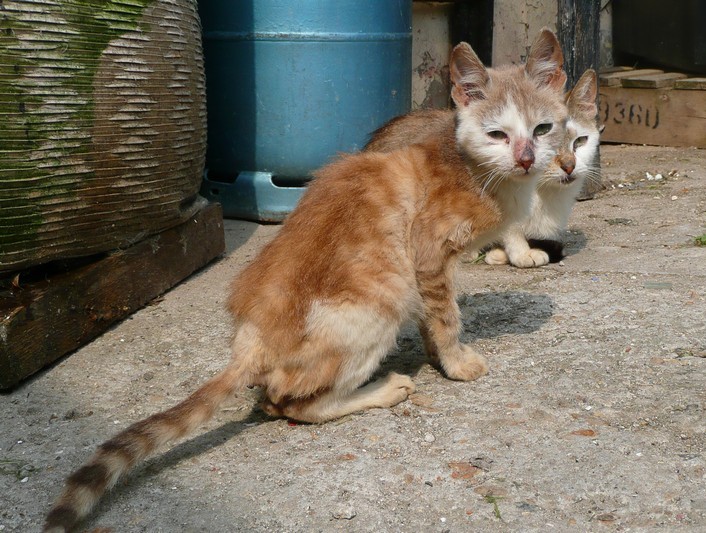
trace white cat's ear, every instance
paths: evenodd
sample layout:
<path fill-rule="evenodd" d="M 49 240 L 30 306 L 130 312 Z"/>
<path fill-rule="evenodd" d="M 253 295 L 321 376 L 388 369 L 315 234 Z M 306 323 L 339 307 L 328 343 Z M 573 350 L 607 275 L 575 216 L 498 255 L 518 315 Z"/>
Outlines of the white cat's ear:
<path fill-rule="evenodd" d="M 596 103 L 597 95 L 597 76 L 595 70 L 589 69 L 581 76 L 574 87 L 567 96 L 566 101 L 570 114 L 575 114 L 579 113 L 589 117 L 595 117 L 598 111 Z"/>
<path fill-rule="evenodd" d="M 458 107 L 466 106 L 472 101 L 485 98 L 485 91 L 489 78 L 488 72 L 478 57 L 469 45 L 464 42 L 460 42 L 452 51 L 450 63 L 450 76 L 453 87 L 452 86 L 451 96 Z"/>
<path fill-rule="evenodd" d="M 540 32 L 531 46 L 525 67 L 527 74 L 535 80 L 540 85 L 547 85 L 559 91 L 563 91 L 567 78 L 563 68 L 564 59 L 561 47 L 554 33 L 549 28 L 544 28 Z"/>

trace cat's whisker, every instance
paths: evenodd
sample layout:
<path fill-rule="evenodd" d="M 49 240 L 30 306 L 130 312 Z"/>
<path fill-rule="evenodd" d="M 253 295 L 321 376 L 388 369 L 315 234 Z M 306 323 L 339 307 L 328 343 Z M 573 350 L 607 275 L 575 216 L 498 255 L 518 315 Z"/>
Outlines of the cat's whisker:
<path fill-rule="evenodd" d="M 602 174 L 600 170 L 596 169 L 591 169 L 584 174 L 585 179 L 589 182 L 595 184 L 600 184 L 602 181 Z"/>
<path fill-rule="evenodd" d="M 484 185 L 481 192 L 487 192 L 491 194 L 495 193 L 502 182 L 507 176 L 503 172 L 496 168 L 489 171 L 487 175 L 489 177 L 484 181 Z"/>
<path fill-rule="evenodd" d="M 558 176 L 544 174 L 538 182 L 537 187 L 538 190 L 553 186 L 555 184 L 559 182 Z"/>

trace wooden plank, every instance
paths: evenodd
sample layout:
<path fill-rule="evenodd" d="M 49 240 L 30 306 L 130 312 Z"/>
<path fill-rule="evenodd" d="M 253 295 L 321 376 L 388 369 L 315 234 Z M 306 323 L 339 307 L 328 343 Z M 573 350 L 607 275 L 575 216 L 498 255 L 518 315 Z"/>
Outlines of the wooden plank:
<path fill-rule="evenodd" d="M 557 35 L 562 47 L 565 62 L 564 66 L 567 74 L 567 87 L 571 89 L 585 71 L 590 68 L 597 69 L 600 57 L 599 44 L 600 12 L 601 4 L 600 0 L 557 0 Z"/>
<path fill-rule="evenodd" d="M 674 87 L 676 89 L 691 90 L 706 90 L 706 78 L 702 77 L 697 78 L 691 78 L 679 80 L 676 81 Z"/>
<path fill-rule="evenodd" d="M 599 76 L 601 76 L 612 73 L 629 71 L 634 69 L 633 67 L 625 66 L 610 66 L 612 67 L 608 67 L 602 68 L 599 72 Z"/>
<path fill-rule="evenodd" d="M 24 283 L 22 272 L 16 285 L 5 283 L 0 290 L 0 390 L 14 387 L 23 379 L 96 337 L 117 321 L 123 319 L 221 254 L 225 249 L 222 212 L 219 204 L 208 204 L 187 221 L 123 250 L 111 252 L 89 263 L 65 272 L 48 272 L 38 277 L 39 281 Z"/>
<path fill-rule="evenodd" d="M 676 80 L 687 77 L 687 75 L 682 73 L 667 72 L 659 74 L 647 75 L 624 78 L 620 81 L 622 86 L 628 88 L 669 88 L 673 87 Z"/>
<path fill-rule="evenodd" d="M 640 89 L 617 87 L 600 87 L 599 121 L 606 126 L 601 136 L 601 141 L 640 144 L 706 148 L 706 91 L 684 91 L 669 89 Z"/>
<path fill-rule="evenodd" d="M 636 69 L 632 70 L 612 72 L 604 75 L 599 75 L 599 83 L 601 87 L 607 87 L 620 86 L 624 78 L 639 76 L 643 76 L 663 73 L 663 71 L 658 69 Z"/>

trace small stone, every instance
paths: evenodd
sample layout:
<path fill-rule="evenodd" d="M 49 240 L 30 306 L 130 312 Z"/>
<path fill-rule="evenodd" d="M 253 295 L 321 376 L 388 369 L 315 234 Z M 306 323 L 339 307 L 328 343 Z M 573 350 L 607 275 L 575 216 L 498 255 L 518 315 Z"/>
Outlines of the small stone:
<path fill-rule="evenodd" d="M 334 510 L 332 514 L 333 518 L 338 519 L 350 520 L 354 518 L 357 514 L 356 510 L 350 505 L 346 504 L 340 506 Z"/>
<path fill-rule="evenodd" d="M 671 200 L 673 201 L 678 199 L 678 196 L 674 195 L 675 196 L 671 196 Z"/>
<path fill-rule="evenodd" d="M 594 430 L 590 429 L 581 429 L 579 430 L 573 431 L 572 430 L 571 435 L 582 436 L 591 437 L 596 436 L 596 432 Z"/>
<path fill-rule="evenodd" d="M 654 180 L 659 181 L 663 179 L 663 178 L 662 174 L 659 173 L 654 176 Z"/>
<path fill-rule="evenodd" d="M 413 404 L 422 407 L 431 407 L 434 402 L 433 398 L 430 396 L 418 393 L 416 393 L 409 396 L 409 401 Z"/>
<path fill-rule="evenodd" d="M 463 480 L 471 479 L 478 474 L 482 472 L 482 469 L 469 463 L 465 462 L 451 462 L 447 465 L 452 469 L 451 478 L 454 479 L 465 479 Z"/>
<path fill-rule="evenodd" d="M 540 507 L 537 506 L 527 502 L 522 501 L 524 502 L 519 502 L 516 506 L 518 509 L 524 512 L 535 512 L 540 510 Z"/>
<path fill-rule="evenodd" d="M 21 483 L 25 483 L 27 482 L 29 478 L 27 477 L 25 477 L 20 480 Z"/>
<path fill-rule="evenodd" d="M 435 441 L 435 437 L 433 434 L 429 433 L 427 433 L 424 437 L 424 441 L 428 443 L 431 443 Z"/>
<path fill-rule="evenodd" d="M 489 471 L 491 468 L 494 461 L 492 458 L 484 456 L 474 457 L 470 462 L 469 460 L 470 464 L 484 471 Z"/>

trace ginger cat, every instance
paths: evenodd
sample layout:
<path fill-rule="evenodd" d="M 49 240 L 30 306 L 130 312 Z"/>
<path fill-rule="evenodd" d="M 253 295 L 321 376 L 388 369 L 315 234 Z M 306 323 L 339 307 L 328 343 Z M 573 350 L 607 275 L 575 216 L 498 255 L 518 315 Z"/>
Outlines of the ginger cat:
<path fill-rule="evenodd" d="M 415 387 L 409 376 L 393 374 L 366 384 L 396 341 L 399 328 L 407 319 L 420 321 L 428 354 L 450 379 L 473 380 L 488 371 L 487 359 L 459 341 L 460 321 L 452 280 L 456 259 L 468 244 L 492 242 L 502 219 L 496 192 L 509 180 L 519 187 L 535 182 L 553 158 L 563 136 L 566 113 L 560 94 L 563 86 L 560 49 L 553 34 L 544 31 L 536 41 L 528 65 L 488 72 L 467 43 L 455 47 L 450 62 L 457 110 L 457 127 L 428 142 L 385 154 L 367 153 L 345 156 L 318 171 L 307 192 L 274 239 L 234 280 L 228 306 L 236 323 L 231 359 L 226 368 L 178 405 L 139 421 L 101 445 L 87 463 L 68 478 L 65 488 L 45 520 L 45 531 L 67 531 L 88 514 L 104 492 L 145 457 L 171 440 L 183 437 L 205 422 L 234 391 L 249 385 L 261 386 L 265 412 L 316 424 L 364 409 L 392 406 L 406 399 Z"/>
<path fill-rule="evenodd" d="M 486 253 L 485 261 L 489 264 L 511 264 L 521 267 L 532 267 L 558 261 L 563 257 L 561 242 L 557 242 L 566 228 L 571 210 L 586 180 L 598 178 L 598 170 L 594 165 L 599 146 L 599 133 L 596 108 L 597 83 L 595 70 L 588 70 L 581 77 L 566 98 L 569 116 L 564 141 L 555 158 L 539 180 L 536 191 L 531 194 L 529 214 L 523 221 L 517 213 L 513 223 L 507 224 L 499 246 Z M 363 150 L 386 152 L 411 144 L 418 143 L 443 132 L 454 120 L 454 110 L 418 110 L 392 120 L 374 132 Z"/>

